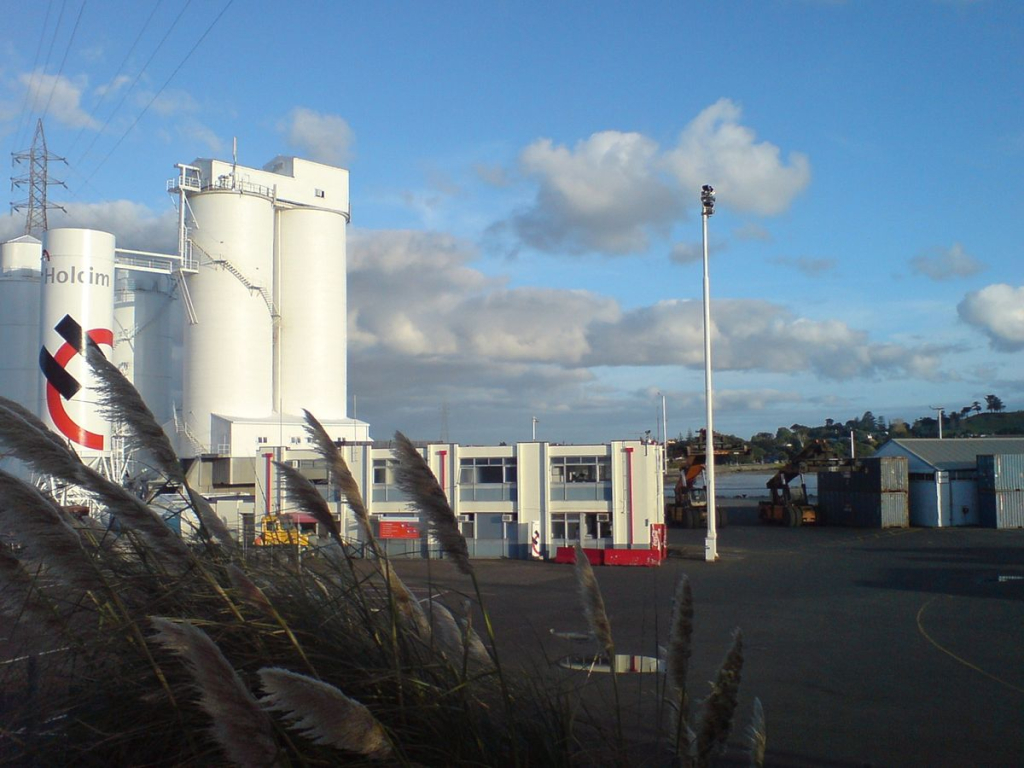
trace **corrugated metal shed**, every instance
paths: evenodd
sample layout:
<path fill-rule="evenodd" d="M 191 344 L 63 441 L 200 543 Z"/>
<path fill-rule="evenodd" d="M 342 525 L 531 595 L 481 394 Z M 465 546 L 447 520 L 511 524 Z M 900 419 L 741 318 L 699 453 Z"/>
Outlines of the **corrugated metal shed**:
<path fill-rule="evenodd" d="M 875 456 L 907 455 L 912 456 L 933 469 L 946 471 L 975 469 L 978 456 L 984 454 L 1024 454 L 1024 437 L 994 437 L 988 438 L 923 439 L 919 438 L 893 439 L 882 445 Z M 915 462 L 911 461 L 910 472 L 921 471 L 921 468 L 915 467 Z"/>

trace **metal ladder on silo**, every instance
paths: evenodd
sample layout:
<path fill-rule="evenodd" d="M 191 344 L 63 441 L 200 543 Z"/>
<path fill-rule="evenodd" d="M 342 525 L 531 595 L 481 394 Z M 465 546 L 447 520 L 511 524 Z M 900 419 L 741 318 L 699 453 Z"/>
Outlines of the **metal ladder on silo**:
<path fill-rule="evenodd" d="M 258 293 L 266 305 L 272 320 L 276 323 L 280 316 L 270 293 L 266 288 L 253 283 L 236 267 L 226 259 L 213 257 L 200 246 L 192 242 L 193 248 L 205 256 L 209 263 L 220 266 L 231 274 L 244 286 L 251 292 Z"/>
<path fill-rule="evenodd" d="M 172 403 L 172 411 L 176 434 L 183 435 L 200 454 L 208 452 L 206 448 L 190 429 L 183 415 L 179 411 L 177 403 Z"/>

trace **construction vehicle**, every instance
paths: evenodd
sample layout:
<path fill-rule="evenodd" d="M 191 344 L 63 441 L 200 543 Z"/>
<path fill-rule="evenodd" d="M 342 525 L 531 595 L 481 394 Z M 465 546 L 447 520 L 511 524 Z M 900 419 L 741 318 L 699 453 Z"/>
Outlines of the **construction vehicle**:
<path fill-rule="evenodd" d="M 666 503 L 665 521 L 686 528 L 699 528 L 707 525 L 707 493 L 704 477 L 707 450 L 705 430 L 701 430 L 699 438 L 690 441 L 685 445 L 683 457 L 680 467 L 680 474 L 675 486 L 674 500 Z M 713 457 L 739 456 L 750 454 L 749 446 L 743 442 L 716 435 L 713 442 Z M 716 507 L 716 523 L 719 528 L 727 525 L 727 516 L 724 509 Z"/>
<path fill-rule="evenodd" d="M 759 502 L 759 516 L 762 522 L 783 524 L 792 527 L 808 524 L 824 525 L 823 510 L 809 503 L 804 476 L 807 472 L 834 471 L 850 464 L 850 460 L 838 454 L 827 441 L 818 439 L 810 442 L 788 463 L 777 471 L 766 483 L 771 500 Z"/>
<path fill-rule="evenodd" d="M 307 514 L 291 512 L 278 515 L 265 515 L 261 522 L 261 530 L 253 543 L 257 546 L 280 546 L 309 547 L 310 539 L 316 536 L 316 520 Z"/>

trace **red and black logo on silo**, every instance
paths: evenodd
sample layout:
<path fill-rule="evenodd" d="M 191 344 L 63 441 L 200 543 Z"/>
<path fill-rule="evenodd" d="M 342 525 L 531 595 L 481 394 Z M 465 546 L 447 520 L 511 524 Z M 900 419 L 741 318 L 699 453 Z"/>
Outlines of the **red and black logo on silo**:
<path fill-rule="evenodd" d="M 97 344 L 113 345 L 113 335 L 111 330 L 102 328 L 92 329 L 87 332 L 68 314 L 54 328 L 65 342 L 53 356 L 45 347 L 41 348 L 39 360 L 41 369 L 46 380 L 46 402 L 50 417 L 61 433 L 73 441 L 90 449 L 104 450 L 104 435 L 92 432 L 77 424 L 66 412 L 64 401 L 70 401 L 82 389 L 82 385 L 65 367 L 76 354 L 85 354 L 87 337 Z"/>

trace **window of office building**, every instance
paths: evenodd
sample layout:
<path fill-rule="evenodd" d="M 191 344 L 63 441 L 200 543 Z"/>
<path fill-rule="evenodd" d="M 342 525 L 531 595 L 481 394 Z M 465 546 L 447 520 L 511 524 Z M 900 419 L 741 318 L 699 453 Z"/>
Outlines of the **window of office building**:
<path fill-rule="evenodd" d="M 460 499 L 464 501 L 504 501 L 515 500 L 515 486 L 517 478 L 517 466 L 515 457 L 472 457 L 461 459 L 459 480 L 460 490 Z"/>
<path fill-rule="evenodd" d="M 551 500 L 562 500 L 607 501 L 611 499 L 611 462 L 608 456 L 566 456 L 552 458 L 550 463 L 551 479 Z"/>

